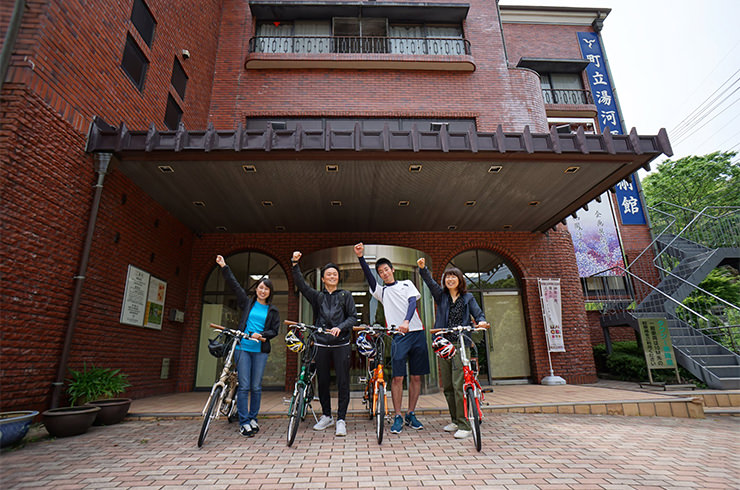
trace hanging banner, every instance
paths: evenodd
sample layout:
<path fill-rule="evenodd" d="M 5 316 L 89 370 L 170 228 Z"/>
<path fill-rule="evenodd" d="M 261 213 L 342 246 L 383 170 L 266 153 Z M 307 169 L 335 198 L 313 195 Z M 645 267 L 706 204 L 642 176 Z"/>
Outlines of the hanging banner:
<path fill-rule="evenodd" d="M 603 271 L 617 267 L 624 268 L 623 254 L 612 211 L 610 197 L 607 193 L 602 196 L 601 202 L 595 201 L 589 203 L 589 211 L 580 210 L 575 218 L 569 217 L 566 222 L 572 238 L 580 277 L 588 277 Z M 624 275 L 611 271 L 607 275 Z"/>
<path fill-rule="evenodd" d="M 604 59 L 602 48 L 597 34 L 592 32 L 578 32 L 577 35 L 582 56 L 590 62 L 586 67 L 586 72 L 590 87 L 597 110 L 597 117 L 602 133 L 624 134 L 624 130 L 621 124 L 621 118 L 616 105 L 612 83 L 609 78 Z M 619 183 L 616 188 L 621 220 L 623 224 L 646 224 L 644 212 L 641 205 L 634 179 L 634 174 L 627 179 Z"/>
<path fill-rule="evenodd" d="M 549 352 L 565 352 L 562 325 L 562 308 L 560 286 L 560 279 L 538 279 L 546 336 Z"/>

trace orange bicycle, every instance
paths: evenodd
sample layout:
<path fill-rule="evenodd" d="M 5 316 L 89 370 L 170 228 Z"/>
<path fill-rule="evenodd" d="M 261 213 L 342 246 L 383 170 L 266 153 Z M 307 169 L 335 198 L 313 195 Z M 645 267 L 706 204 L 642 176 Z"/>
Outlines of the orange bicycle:
<path fill-rule="evenodd" d="M 359 379 L 360 383 L 365 383 L 363 402 L 368 410 L 370 418 L 375 418 L 377 443 L 382 445 L 385 418 L 388 416 L 386 382 L 384 376 L 384 365 L 385 347 L 384 334 L 392 335 L 400 333 L 395 326 L 385 327 L 377 324 L 371 326 L 363 325 L 353 327 L 354 331 L 358 332 L 358 337 L 356 343 L 358 350 L 366 359 L 367 375 Z"/>

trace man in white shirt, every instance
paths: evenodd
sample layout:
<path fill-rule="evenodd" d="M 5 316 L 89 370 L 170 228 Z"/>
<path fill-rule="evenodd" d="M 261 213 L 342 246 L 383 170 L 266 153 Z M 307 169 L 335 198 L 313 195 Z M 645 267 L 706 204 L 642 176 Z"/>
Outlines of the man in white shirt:
<path fill-rule="evenodd" d="M 392 379 L 391 390 L 395 416 L 390 432 L 401 433 L 404 423 L 414 429 L 423 429 L 423 424 L 419 422 L 414 413 L 421 389 L 421 376 L 430 373 L 426 338 L 423 325 L 415 306 L 421 295 L 411 280 L 395 281 L 393 264 L 383 257 L 376 262 L 375 268 L 384 284 L 378 284 L 364 258 L 364 243 L 358 243 L 353 247 L 362 268 L 371 293 L 383 306 L 387 325 L 396 325 L 402 334 L 394 336 L 391 347 L 392 369 Z M 404 419 L 401 414 L 403 387 L 403 379 L 406 374 L 406 365 L 407 361 L 409 366 L 409 379 L 408 383 L 409 399 L 408 411 Z"/>

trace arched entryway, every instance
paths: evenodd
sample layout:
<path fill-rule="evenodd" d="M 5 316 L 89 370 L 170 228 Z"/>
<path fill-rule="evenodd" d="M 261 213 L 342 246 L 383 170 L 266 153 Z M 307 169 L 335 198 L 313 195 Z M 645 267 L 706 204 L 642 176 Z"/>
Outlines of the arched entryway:
<path fill-rule="evenodd" d="M 478 344 L 481 381 L 491 383 L 504 381 L 527 380 L 530 375 L 530 360 L 522 304 L 520 279 L 514 268 L 501 256 L 489 250 L 476 249 L 463 252 L 454 257 L 447 266 L 457 267 L 464 273 L 468 290 L 474 294 L 492 327 L 487 335 L 482 336 Z"/>
<path fill-rule="evenodd" d="M 236 297 L 225 283 L 220 268 L 214 263 L 214 268 L 209 275 L 204 286 L 195 388 L 199 389 L 211 387 L 221 366 L 217 359 L 210 355 L 207 349 L 207 339 L 213 337 L 213 330 L 209 326 L 210 322 L 236 329 L 241 313 L 236 304 Z M 248 294 L 252 294 L 259 280 L 264 277 L 268 277 L 274 285 L 273 304 L 279 310 L 281 319 L 287 318 L 288 310 L 288 281 L 283 269 L 273 258 L 258 252 L 246 251 L 224 257 L 236 278 Z M 271 341 L 271 350 L 263 380 L 263 387 L 284 389 L 285 382 L 286 354 L 283 328 L 281 333 Z"/>

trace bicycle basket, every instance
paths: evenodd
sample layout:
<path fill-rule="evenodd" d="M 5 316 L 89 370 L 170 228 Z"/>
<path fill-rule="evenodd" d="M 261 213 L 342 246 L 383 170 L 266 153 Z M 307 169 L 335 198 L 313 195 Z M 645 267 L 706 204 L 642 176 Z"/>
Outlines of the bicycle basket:
<path fill-rule="evenodd" d="M 209 340 L 208 347 L 209 353 L 215 357 L 220 358 L 226 356 L 231 347 L 231 343 L 235 340 L 230 336 L 224 333 L 220 333 L 214 338 Z"/>

